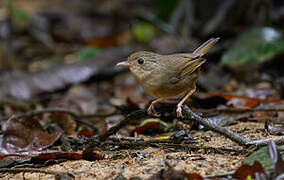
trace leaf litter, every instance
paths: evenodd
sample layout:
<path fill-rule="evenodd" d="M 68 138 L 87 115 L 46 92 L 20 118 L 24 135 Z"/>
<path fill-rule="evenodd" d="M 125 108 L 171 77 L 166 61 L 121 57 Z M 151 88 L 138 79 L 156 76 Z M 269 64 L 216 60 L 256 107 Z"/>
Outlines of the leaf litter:
<path fill-rule="evenodd" d="M 172 14 L 171 20 L 176 27 L 160 20 L 155 14 L 137 13 L 137 9 L 144 8 L 150 11 L 149 2 L 139 2 L 123 3 L 119 1 L 98 2 L 94 7 L 85 2 L 65 5 L 58 1 L 52 1 L 47 4 L 40 1 L 36 3 L 13 1 L 12 9 L 18 7 L 16 25 L 11 28 L 16 33 L 11 37 L 8 32 L 3 46 L 14 51 L 7 62 L 0 59 L 1 69 L 0 92 L 1 105 L 0 114 L 4 120 L 10 117 L 8 121 L 2 121 L 2 151 L 6 152 L 1 157 L 1 178 L 25 178 L 36 179 L 47 178 L 116 179 L 136 177 L 143 179 L 157 179 L 178 178 L 199 179 L 213 177 L 229 178 L 233 176 L 243 179 L 257 178 L 259 179 L 283 177 L 282 160 L 279 154 L 283 151 L 281 145 L 277 149 L 275 144 L 269 143 L 269 156 L 273 159 L 268 169 L 258 157 L 246 165 L 246 161 L 257 151 L 258 147 L 244 147 L 195 123 L 189 123 L 189 119 L 177 119 L 172 112 L 177 101 L 162 103 L 158 105 L 168 110 L 156 121 L 149 119 L 137 118 L 118 129 L 119 131 L 105 138 L 93 139 L 93 135 L 101 137 L 130 113 L 138 110 L 143 111 L 151 101 L 131 75 L 122 73 L 126 70 L 114 68 L 112 65 L 126 57 L 132 50 L 151 49 L 165 53 L 187 51 L 200 41 L 190 35 L 193 35 L 201 39 L 206 38 L 198 32 L 210 33 L 213 28 L 219 34 L 236 35 L 236 31 L 243 31 L 243 36 L 248 35 L 261 39 L 259 33 L 272 32 L 277 33 L 277 41 L 269 42 L 265 39 L 251 43 L 246 41 L 247 49 L 239 42 L 242 36 L 235 41 L 226 36 L 210 56 L 210 62 L 204 67 L 205 75 L 199 85 L 200 92 L 195 94 L 187 103 L 194 111 L 201 114 L 213 123 L 224 126 L 249 140 L 256 140 L 273 137 L 283 132 L 281 122 L 283 118 L 282 108 L 283 88 L 281 62 L 275 62 L 275 57 L 280 56 L 283 48 L 282 36 L 273 28 L 261 27 L 256 31 L 247 31 L 240 26 L 229 25 L 224 21 L 226 28 L 218 28 L 226 14 L 237 14 L 236 18 L 249 24 L 251 18 L 256 22 L 260 22 L 263 16 L 243 18 L 244 14 L 254 13 L 259 14 L 258 3 L 240 16 L 240 11 L 229 11 L 233 8 L 238 9 L 247 8 L 242 4 L 229 2 L 225 8 L 220 8 L 215 15 L 216 8 L 209 8 L 213 17 L 206 23 L 197 23 L 202 19 L 209 19 L 203 15 L 205 9 L 201 2 L 200 20 L 187 13 L 182 21 L 184 11 L 193 7 L 186 1 L 181 1 Z M 221 69 L 215 65 L 224 49 L 226 40 L 235 45 L 224 53 L 224 57 L 233 54 L 224 61 L 231 71 Z M 238 65 L 248 64 L 249 73 L 244 73 Z M 272 22 L 277 23 L 274 8 Z M 42 4 L 49 8 L 38 14 L 42 9 Z M 194 28 L 185 20 L 192 19 Z M 251 64 L 259 61 L 260 68 Z M 25 21 L 19 22 L 19 17 L 26 17 Z M 279 74 L 275 82 L 273 74 Z M 259 72 L 261 68 L 266 69 L 265 73 Z M 18 70 L 9 72 L 5 68 Z M 218 22 L 215 27 L 210 22 Z M 243 48 L 240 55 L 238 48 Z M 12 114 L 19 114 L 14 119 Z M 247 172 L 241 170 L 252 168 Z M 8 39 L 12 39 L 10 43 L 6 43 Z M 27 27 L 28 20 L 31 25 Z M 13 98 L 26 100 L 14 100 Z"/>

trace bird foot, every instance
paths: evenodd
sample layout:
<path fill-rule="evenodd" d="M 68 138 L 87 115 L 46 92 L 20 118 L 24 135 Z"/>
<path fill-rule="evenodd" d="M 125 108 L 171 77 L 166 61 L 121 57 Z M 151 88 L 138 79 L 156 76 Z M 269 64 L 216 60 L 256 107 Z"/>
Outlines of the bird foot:
<path fill-rule="evenodd" d="M 160 117 L 160 114 L 156 112 L 154 108 L 155 106 L 155 104 L 151 104 L 148 109 L 147 112 L 148 114 L 156 117 Z"/>
<path fill-rule="evenodd" d="M 184 118 L 186 117 L 184 115 L 183 117 L 182 110 L 182 106 L 179 106 L 178 104 L 176 112 L 177 113 L 177 117 Z"/>

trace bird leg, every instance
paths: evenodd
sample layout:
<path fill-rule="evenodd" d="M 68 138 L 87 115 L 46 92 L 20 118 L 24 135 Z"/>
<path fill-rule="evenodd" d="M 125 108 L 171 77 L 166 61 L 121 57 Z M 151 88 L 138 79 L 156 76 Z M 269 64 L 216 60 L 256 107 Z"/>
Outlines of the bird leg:
<path fill-rule="evenodd" d="M 184 117 L 182 113 L 182 106 L 187 99 L 196 91 L 196 86 L 194 86 L 193 89 L 191 89 L 179 103 L 178 102 L 176 113 L 177 111 L 177 117 L 182 117 L 183 118 Z"/>
<path fill-rule="evenodd" d="M 149 115 L 152 115 L 158 117 L 161 115 L 159 114 L 154 110 L 154 106 L 160 102 L 166 99 L 167 98 L 159 98 L 153 101 L 152 102 L 147 111 Z"/>

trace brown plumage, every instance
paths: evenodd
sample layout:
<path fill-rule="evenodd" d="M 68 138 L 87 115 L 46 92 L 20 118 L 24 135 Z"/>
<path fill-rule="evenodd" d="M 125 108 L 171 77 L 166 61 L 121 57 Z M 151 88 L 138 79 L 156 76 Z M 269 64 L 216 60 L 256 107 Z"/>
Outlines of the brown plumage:
<path fill-rule="evenodd" d="M 203 44 L 192 53 L 187 53 L 167 55 L 161 55 L 156 53 L 145 51 L 141 51 L 131 54 L 128 58 L 127 62 L 121 62 L 116 65 L 123 66 L 127 66 L 135 76 L 139 82 L 146 92 L 155 97 L 160 99 L 154 100 L 148 109 L 148 112 L 152 114 L 157 115 L 153 108 L 159 102 L 177 95 L 189 90 L 188 94 L 181 100 L 177 107 L 177 115 L 182 117 L 181 107 L 188 97 L 193 94 L 196 88 L 195 86 L 199 76 L 200 66 L 207 60 L 201 57 L 220 39 L 218 38 L 211 38 Z"/>

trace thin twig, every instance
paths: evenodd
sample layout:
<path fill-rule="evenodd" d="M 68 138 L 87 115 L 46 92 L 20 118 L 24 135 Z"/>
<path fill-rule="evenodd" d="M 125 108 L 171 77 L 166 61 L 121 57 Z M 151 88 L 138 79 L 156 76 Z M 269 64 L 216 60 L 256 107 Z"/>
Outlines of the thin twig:
<path fill-rule="evenodd" d="M 284 142 L 284 136 L 277 136 L 279 137 L 265 138 L 267 139 L 253 140 L 248 142 L 248 145 L 263 145 L 269 143 L 270 141 L 279 142 Z"/>
<path fill-rule="evenodd" d="M 192 112 L 187 106 L 183 106 L 183 114 L 187 117 L 195 121 L 196 121 L 208 129 L 218 133 L 230 139 L 235 142 L 236 142 L 241 145 L 245 145 L 248 144 L 248 141 L 244 138 L 233 132 L 223 127 L 217 125 L 213 123 L 212 122 L 212 121 L 205 119 L 207 118 L 202 118 L 202 117 Z"/>
<path fill-rule="evenodd" d="M 116 146 L 119 148 L 135 148 L 158 147 L 171 148 L 180 149 L 184 149 L 197 150 L 202 149 L 210 151 L 214 151 L 216 153 L 223 154 L 232 152 L 243 153 L 243 151 L 241 150 L 230 149 L 222 148 L 216 148 L 208 146 L 197 146 L 190 144 L 182 144 L 174 143 L 169 141 L 167 142 L 163 140 L 162 141 L 158 140 L 151 140 L 147 141 L 133 141 L 121 142 L 123 141 L 118 142 L 114 142 L 108 141 L 104 142 L 94 141 L 91 145 L 96 147 L 101 146 Z"/>
<path fill-rule="evenodd" d="M 121 121 L 116 125 L 112 127 L 107 131 L 103 134 L 98 137 L 94 138 L 96 139 L 103 140 L 112 135 L 116 133 L 123 127 L 133 120 L 139 118 L 147 117 L 150 115 L 147 115 L 147 110 L 143 109 L 145 110 L 138 110 L 131 113 L 123 120 Z"/>
<path fill-rule="evenodd" d="M 266 139 L 249 141 L 241 136 L 223 127 L 217 125 L 211 122 L 211 121 L 201 117 L 190 110 L 187 106 L 183 106 L 183 114 L 195 121 L 196 121 L 204 126 L 208 129 L 218 133 L 236 142 L 241 145 L 262 145 L 266 144 L 271 141 L 284 141 L 284 136 L 280 136 L 272 138 L 268 138 Z"/>
<path fill-rule="evenodd" d="M 248 142 L 246 139 L 240 136 L 225 128 L 212 123 L 211 122 L 211 121 L 205 119 L 192 112 L 187 106 L 183 106 L 183 114 L 188 117 L 186 118 L 192 119 L 198 122 L 204 126 L 208 129 L 221 134 L 222 135 L 242 145 L 246 145 Z M 141 110 L 135 111 L 129 114 L 125 119 L 121 121 L 116 125 L 111 128 L 102 135 L 98 137 L 93 138 L 90 140 L 94 140 L 100 139 L 98 140 L 103 140 L 116 133 L 123 127 L 128 124 L 128 123 L 134 119 L 150 116 L 147 113 L 146 109 L 143 110 Z"/>
<path fill-rule="evenodd" d="M 142 138 L 138 139 L 133 137 L 122 137 L 120 138 L 112 136 L 109 138 L 114 141 L 120 141 L 120 142 L 124 141 L 129 142 L 144 142 L 155 143 L 153 144 L 158 143 L 166 143 L 181 144 L 179 143 L 175 143 L 174 141 L 170 140 L 160 140 L 152 139 L 146 140 Z M 191 144 L 195 143 L 194 141 L 190 140 L 186 141 L 183 141 L 183 144 Z"/>
<path fill-rule="evenodd" d="M 205 118 L 203 118 L 200 116 L 191 111 L 186 105 L 184 105 L 182 111 L 183 109 L 183 115 L 184 115 L 189 119 L 191 119 L 201 124 L 202 125 L 206 128 L 222 135 L 243 146 L 250 145 L 260 145 L 265 144 L 272 140 L 275 141 L 280 141 L 284 139 L 284 136 L 282 136 L 274 138 L 270 138 L 261 140 L 253 141 L 249 141 L 243 137 L 223 127 L 217 125 L 213 123 L 209 119 Z M 138 119 L 142 118 L 149 117 L 149 115 L 147 115 L 147 110 L 145 109 L 141 110 L 135 111 L 129 114 L 125 119 L 121 121 L 116 125 L 111 128 L 106 132 L 98 137 L 96 137 L 89 139 L 89 141 L 98 140 L 102 141 L 103 140 L 116 133 L 123 127 L 133 120 L 138 118 Z M 163 108 L 159 108 L 159 111 L 163 111 Z"/>

